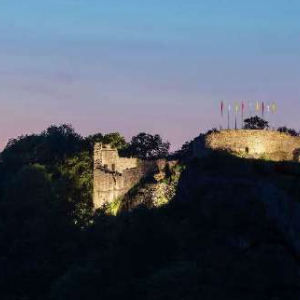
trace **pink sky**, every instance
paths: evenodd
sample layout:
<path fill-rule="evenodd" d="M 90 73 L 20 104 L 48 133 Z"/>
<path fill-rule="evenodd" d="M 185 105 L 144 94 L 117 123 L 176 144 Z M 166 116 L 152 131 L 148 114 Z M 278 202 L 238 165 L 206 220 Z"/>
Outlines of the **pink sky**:
<path fill-rule="evenodd" d="M 198 1 L 185 4 L 178 0 L 161 2 L 156 0 L 144 7 L 135 0 L 129 0 L 126 6 L 121 1 L 112 6 L 111 2 L 90 0 L 88 6 L 85 1 L 55 0 L 46 4 L 42 1 L 32 0 L 21 2 L 4 0 L 0 5 L 2 13 L 0 20 L 0 148 L 4 147 L 8 140 L 22 134 L 39 132 L 52 124 L 71 123 L 82 136 L 98 132 L 104 133 L 118 131 L 128 138 L 142 131 L 160 134 L 172 143 L 173 149 L 204 131 L 222 124 L 219 114 L 220 99 L 232 104 L 237 100 L 277 102 L 279 109 L 276 119 L 276 125 L 287 125 L 300 130 L 299 112 L 300 108 L 300 27 L 299 23 L 300 3 L 292 0 L 288 7 L 283 2 L 267 0 L 263 4 L 257 0 L 242 5 L 240 1 L 222 1 L 220 5 L 202 3 Z"/>

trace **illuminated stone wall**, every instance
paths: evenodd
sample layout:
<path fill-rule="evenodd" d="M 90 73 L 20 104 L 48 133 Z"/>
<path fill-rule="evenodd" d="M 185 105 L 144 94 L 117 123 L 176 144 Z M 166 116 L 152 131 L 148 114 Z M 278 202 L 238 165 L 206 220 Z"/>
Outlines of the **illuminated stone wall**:
<path fill-rule="evenodd" d="M 119 157 L 117 150 L 109 147 L 111 146 L 103 146 L 98 142 L 94 147 L 94 179 L 93 183 L 94 189 L 93 197 L 94 207 L 97 209 L 104 205 L 112 202 L 118 198 L 122 197 L 146 175 L 157 171 L 159 167 L 156 162 L 144 162 L 134 158 L 125 158 Z"/>
<path fill-rule="evenodd" d="M 124 170 L 123 174 L 114 173 L 99 169 L 94 169 L 94 195 L 93 200 L 95 209 L 99 208 L 105 204 L 109 204 L 118 198 L 123 196 L 135 185 L 144 177 L 143 168 L 138 167 L 136 168 Z"/>
<path fill-rule="evenodd" d="M 286 134 L 275 131 L 259 130 L 227 130 L 216 133 L 213 133 L 207 136 L 205 142 L 206 148 L 214 150 L 224 150 L 232 152 L 245 157 L 254 158 L 262 158 L 274 161 L 285 161 L 300 160 L 298 155 L 300 147 L 300 138 L 291 136 Z"/>
<path fill-rule="evenodd" d="M 138 159 L 134 158 L 127 158 L 119 157 L 117 149 L 114 149 L 109 146 L 111 145 L 103 145 L 100 143 L 96 143 L 94 147 L 94 161 L 96 166 L 102 166 L 106 168 L 110 171 L 116 172 L 122 174 L 125 170 L 133 168 L 136 168 L 138 165 Z"/>

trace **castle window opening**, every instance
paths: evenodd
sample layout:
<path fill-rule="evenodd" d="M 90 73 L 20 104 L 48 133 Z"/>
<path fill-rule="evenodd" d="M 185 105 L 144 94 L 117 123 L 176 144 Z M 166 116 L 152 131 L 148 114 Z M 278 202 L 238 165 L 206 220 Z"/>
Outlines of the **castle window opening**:
<path fill-rule="evenodd" d="M 246 153 L 249 154 L 249 147 L 246 147 L 245 150 Z"/>
<path fill-rule="evenodd" d="M 112 171 L 115 172 L 116 170 L 116 164 L 112 164 Z"/>

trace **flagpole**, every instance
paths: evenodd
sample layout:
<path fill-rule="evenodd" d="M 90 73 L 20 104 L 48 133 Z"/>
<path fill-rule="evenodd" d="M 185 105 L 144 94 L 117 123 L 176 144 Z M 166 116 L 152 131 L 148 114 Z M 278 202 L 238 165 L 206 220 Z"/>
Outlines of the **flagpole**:
<path fill-rule="evenodd" d="M 244 129 L 244 102 L 242 102 L 242 129 Z"/>
<path fill-rule="evenodd" d="M 249 112 L 249 118 L 253 117 L 253 104 L 254 103 L 250 102 L 249 107 L 250 107 Z"/>
<path fill-rule="evenodd" d="M 235 130 L 237 130 L 237 102 L 235 105 Z"/>
<path fill-rule="evenodd" d="M 273 118 L 273 128 L 275 131 L 275 126 L 276 120 L 275 122 L 276 118 L 277 106 L 275 102 L 273 102 L 271 107 Z"/>
<path fill-rule="evenodd" d="M 243 114 L 243 110 L 242 112 L 242 117 L 241 122 L 242 120 L 241 124 L 241 128 L 242 130 L 244 126 L 243 121 L 244 119 Z"/>
<path fill-rule="evenodd" d="M 235 114 L 235 130 L 237 130 L 238 129 L 237 120 L 238 113 L 239 109 L 239 105 L 237 101 L 234 106 Z"/>
<path fill-rule="evenodd" d="M 224 103 L 222 99 L 221 104 L 221 116 L 222 120 L 221 124 L 222 122 L 221 129 L 223 126 L 223 122 L 224 112 L 223 114 L 224 108 Z"/>
<path fill-rule="evenodd" d="M 228 109 L 228 130 L 230 130 L 230 112 L 231 108 L 229 104 Z"/>

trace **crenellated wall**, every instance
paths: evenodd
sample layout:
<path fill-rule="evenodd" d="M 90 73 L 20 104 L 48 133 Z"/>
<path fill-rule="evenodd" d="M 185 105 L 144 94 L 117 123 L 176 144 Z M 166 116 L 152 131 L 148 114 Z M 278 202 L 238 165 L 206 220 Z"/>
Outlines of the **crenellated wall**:
<path fill-rule="evenodd" d="M 205 140 L 205 147 L 214 150 L 224 150 L 236 153 L 251 158 L 263 158 L 275 161 L 286 161 L 299 160 L 300 138 L 291 136 L 286 134 L 275 131 L 259 130 L 226 130 L 220 132 L 209 134 Z"/>
<path fill-rule="evenodd" d="M 127 158 L 119 157 L 117 149 L 114 149 L 109 146 L 111 145 L 103 145 L 100 143 L 96 143 L 94 147 L 94 158 L 95 166 L 102 166 L 113 172 L 121 173 L 122 174 L 125 170 L 138 167 L 138 159 L 136 158 Z"/>

